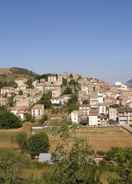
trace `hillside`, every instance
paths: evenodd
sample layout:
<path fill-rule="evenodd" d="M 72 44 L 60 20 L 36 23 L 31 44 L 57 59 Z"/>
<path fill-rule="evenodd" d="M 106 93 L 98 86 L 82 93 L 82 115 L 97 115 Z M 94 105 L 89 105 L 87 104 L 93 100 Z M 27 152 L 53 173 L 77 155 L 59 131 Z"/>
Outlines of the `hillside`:
<path fill-rule="evenodd" d="M 36 76 L 38 75 L 34 73 L 30 70 L 23 68 L 14 67 L 10 68 L 0 68 L 0 77 L 4 76 L 7 77 L 22 78 L 31 78 Z"/>
<path fill-rule="evenodd" d="M 14 86 L 14 88 L 16 84 L 15 83 L 15 79 L 21 79 L 25 78 L 27 79 L 31 79 L 37 76 L 37 74 L 36 74 L 31 71 L 27 69 L 21 68 L 13 67 L 11 68 L 0 68 L 0 87 L 7 86 Z"/>
<path fill-rule="evenodd" d="M 131 79 L 127 81 L 126 84 L 127 86 L 132 88 L 132 79 Z"/>

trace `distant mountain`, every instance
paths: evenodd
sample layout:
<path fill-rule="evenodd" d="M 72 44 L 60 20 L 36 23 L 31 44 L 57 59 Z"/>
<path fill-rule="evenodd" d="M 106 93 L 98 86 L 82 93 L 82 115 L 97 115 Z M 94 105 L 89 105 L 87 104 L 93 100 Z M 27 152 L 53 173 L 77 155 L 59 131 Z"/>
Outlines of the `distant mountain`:
<path fill-rule="evenodd" d="M 127 81 L 126 84 L 127 86 L 132 88 L 132 79 L 131 79 Z"/>

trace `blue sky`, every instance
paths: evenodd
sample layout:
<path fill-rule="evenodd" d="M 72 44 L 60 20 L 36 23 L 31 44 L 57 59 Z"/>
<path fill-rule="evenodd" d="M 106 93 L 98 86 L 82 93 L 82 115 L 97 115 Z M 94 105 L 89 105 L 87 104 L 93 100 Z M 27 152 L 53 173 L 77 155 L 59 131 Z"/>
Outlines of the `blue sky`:
<path fill-rule="evenodd" d="M 113 81 L 120 80 L 125 81 L 132 78 L 132 0 L 1 0 L 0 3 L 0 67 L 17 66 L 22 67 L 26 67 L 40 73 L 49 72 L 78 72 L 98 77 L 98 78 Z"/>

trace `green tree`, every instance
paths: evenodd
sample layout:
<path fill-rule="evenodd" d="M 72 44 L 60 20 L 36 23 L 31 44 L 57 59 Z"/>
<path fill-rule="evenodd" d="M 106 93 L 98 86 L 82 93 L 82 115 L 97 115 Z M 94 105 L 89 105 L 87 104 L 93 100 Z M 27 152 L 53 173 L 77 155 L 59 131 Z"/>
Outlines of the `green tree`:
<path fill-rule="evenodd" d="M 55 163 L 54 165 L 51 169 L 47 176 L 48 177 L 44 176 L 44 179 L 47 183 L 52 184 L 57 184 L 61 183 L 66 184 L 100 184 L 100 176 L 99 172 L 98 167 L 94 161 L 94 160 L 92 157 L 90 148 L 84 143 L 82 141 L 78 142 L 78 140 L 69 152 L 69 153 L 59 150 L 58 151 L 53 157 L 53 159 Z"/>
<path fill-rule="evenodd" d="M 43 94 L 42 98 L 40 99 L 39 103 L 44 104 L 45 108 L 50 108 L 51 106 L 51 101 L 52 93 L 50 92 Z"/>
<path fill-rule="evenodd" d="M 5 111 L 0 111 L 0 128 L 6 128 L 4 129 L 13 128 L 18 128 L 22 126 L 22 123 L 19 118 L 12 113 Z"/>
<path fill-rule="evenodd" d="M 77 95 L 72 95 L 67 104 L 67 109 L 69 113 L 75 110 L 78 110 L 78 99 Z"/>
<path fill-rule="evenodd" d="M 106 166 L 115 174 L 112 178 L 109 179 L 109 184 L 131 184 L 132 182 L 132 149 L 130 148 L 124 148 L 126 149 L 120 148 L 114 148 L 108 152 L 105 157 Z"/>
<path fill-rule="evenodd" d="M 23 184 L 23 183 L 18 181 L 20 181 L 20 173 L 22 170 L 23 169 L 27 167 L 27 164 L 28 166 L 30 162 L 28 157 L 24 154 L 23 155 L 19 153 L 12 150 L 0 150 L 0 183 L 3 184 Z"/>
<path fill-rule="evenodd" d="M 43 132 L 33 135 L 28 139 L 27 144 L 27 149 L 33 159 L 35 156 L 39 156 L 40 153 L 48 152 L 49 146 L 49 140 L 47 134 Z"/>

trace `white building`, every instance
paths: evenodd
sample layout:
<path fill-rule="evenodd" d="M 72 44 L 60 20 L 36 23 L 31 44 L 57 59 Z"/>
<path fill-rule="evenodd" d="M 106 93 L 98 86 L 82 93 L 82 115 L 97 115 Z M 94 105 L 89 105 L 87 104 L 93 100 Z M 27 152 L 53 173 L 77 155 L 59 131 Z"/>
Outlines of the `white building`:
<path fill-rule="evenodd" d="M 34 105 L 31 110 L 31 114 L 33 118 L 38 119 L 42 118 L 42 117 L 44 114 L 44 105 L 40 104 L 36 104 L 38 105 Z"/>
<path fill-rule="evenodd" d="M 38 159 L 39 162 L 43 163 L 47 163 L 52 164 L 52 155 L 49 153 L 40 153 Z"/>
<path fill-rule="evenodd" d="M 13 95 L 15 92 L 15 88 L 11 87 L 3 87 L 3 89 L 2 87 L 0 91 L 1 95 L 1 96 L 5 96 L 9 97 Z"/>
<path fill-rule="evenodd" d="M 48 76 L 48 82 L 53 83 L 55 83 L 57 81 L 58 77 L 58 75 L 57 74 L 53 74 L 52 76 L 52 74 Z"/>
<path fill-rule="evenodd" d="M 103 104 L 104 102 L 104 95 L 102 93 L 98 93 L 97 100 L 98 98 L 98 102 L 99 104 Z"/>
<path fill-rule="evenodd" d="M 89 126 L 95 126 L 99 125 L 98 115 L 98 111 L 96 110 L 91 110 L 89 114 Z"/>
<path fill-rule="evenodd" d="M 61 100 L 61 98 L 52 98 L 51 100 L 51 104 L 56 105 L 62 105 L 63 103 Z"/>
<path fill-rule="evenodd" d="M 72 123 L 78 124 L 79 122 L 79 112 L 78 111 L 75 111 L 71 112 L 71 119 Z"/>
<path fill-rule="evenodd" d="M 97 107 L 98 105 L 98 98 L 95 96 L 91 97 L 90 98 L 90 106 L 93 107 Z"/>
<path fill-rule="evenodd" d="M 107 113 L 107 107 L 106 106 L 102 104 L 102 105 L 99 106 L 99 114 L 103 114 L 106 115 Z"/>
<path fill-rule="evenodd" d="M 90 109 L 89 105 L 81 105 L 79 108 L 79 114 L 82 116 L 89 116 L 89 113 Z"/>
<path fill-rule="evenodd" d="M 109 109 L 109 120 L 117 121 L 118 115 L 118 111 L 116 106 L 110 106 Z"/>

